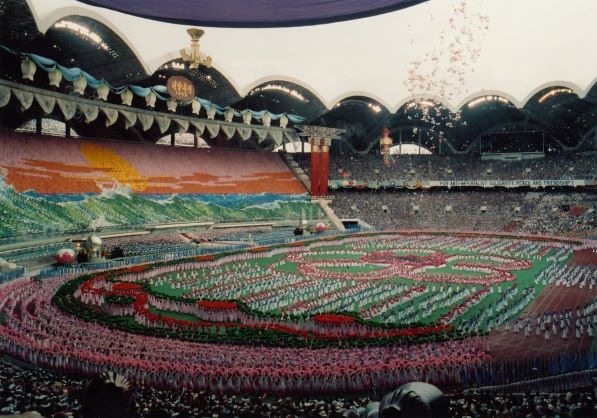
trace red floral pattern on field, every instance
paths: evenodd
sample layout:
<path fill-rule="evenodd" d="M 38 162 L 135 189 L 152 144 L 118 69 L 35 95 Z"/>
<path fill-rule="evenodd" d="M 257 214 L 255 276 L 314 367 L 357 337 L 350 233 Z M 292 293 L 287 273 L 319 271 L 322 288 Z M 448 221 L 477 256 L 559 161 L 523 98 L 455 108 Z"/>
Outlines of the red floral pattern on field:
<path fill-rule="evenodd" d="M 313 320 L 318 323 L 337 324 L 346 324 L 355 322 L 354 318 L 346 315 L 334 314 L 330 313 L 328 314 L 321 314 L 313 316 Z"/>
<path fill-rule="evenodd" d="M 497 265 L 472 262 L 459 261 L 458 256 L 466 260 L 473 256 L 459 256 L 433 250 L 425 250 L 428 254 L 423 256 L 413 254 L 399 255 L 389 249 L 367 253 L 358 260 L 348 260 L 344 261 L 332 260 L 314 260 L 309 258 L 307 253 L 300 252 L 288 254 L 284 259 L 288 262 L 297 263 L 297 271 L 304 275 L 321 278 L 363 281 L 376 280 L 383 280 L 394 277 L 400 277 L 425 282 L 439 282 L 469 284 L 482 284 L 506 282 L 514 280 L 515 276 L 511 271 L 532 268 L 531 261 L 504 256 L 496 257 Z M 450 261 L 454 262 L 453 267 L 464 270 L 477 271 L 482 270 L 482 274 L 471 276 L 455 273 L 434 273 L 433 269 L 445 267 Z M 357 275 L 350 272 L 352 268 L 357 269 L 364 265 L 375 265 L 383 267 L 377 270 Z M 332 271 L 325 269 L 329 267 L 345 267 L 347 271 Z"/>
<path fill-rule="evenodd" d="M 141 284 L 131 283 L 119 282 L 112 285 L 112 291 L 117 293 L 123 291 L 130 291 L 141 290 L 142 288 Z"/>
<path fill-rule="evenodd" d="M 198 306 L 204 309 L 215 310 L 226 310 L 237 309 L 238 305 L 234 302 L 226 301 L 199 301 Z"/>

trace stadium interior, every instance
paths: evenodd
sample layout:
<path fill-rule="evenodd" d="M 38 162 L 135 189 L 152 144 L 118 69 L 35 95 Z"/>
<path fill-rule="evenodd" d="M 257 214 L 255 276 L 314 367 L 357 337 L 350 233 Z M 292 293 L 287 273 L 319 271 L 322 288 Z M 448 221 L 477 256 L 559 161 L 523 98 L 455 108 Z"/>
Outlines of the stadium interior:
<path fill-rule="evenodd" d="M 597 417 L 597 77 L 597 61 L 588 58 L 562 64 L 594 78 L 590 84 L 572 71 L 548 79 L 525 69 L 526 61 L 510 63 L 519 70 L 502 76 L 512 91 L 499 87 L 500 76 L 481 65 L 483 58 L 497 66 L 498 56 L 486 58 L 490 38 L 501 34 L 496 6 L 465 0 L 385 0 L 377 2 L 326 1 L 262 2 L 156 1 L 74 0 L 0 0 L 0 416 L 37 418 L 220 417 L 555 417 Z M 337 54 L 360 55 L 337 39 L 355 36 L 349 28 L 370 27 L 373 40 L 378 22 L 391 22 L 413 39 L 394 39 L 380 51 L 391 62 L 393 47 L 417 57 L 398 75 L 376 70 L 364 51 L 360 68 L 338 64 L 333 71 L 325 64 Z M 376 83 L 403 83 L 398 97 L 375 93 Z M 576 50 L 573 25 L 567 20 L 557 35 Z M 597 5 L 581 0 L 569 14 L 597 14 Z M 483 88 L 466 87 L 468 78 L 485 77 Z M 340 91 L 306 82 L 312 76 Z M 546 0 L 554 7 L 565 7 L 565 0 Z M 528 76 L 522 94 L 513 86 Z M 321 46 L 304 40 L 321 36 Z M 255 60 L 243 60 L 253 49 Z"/>

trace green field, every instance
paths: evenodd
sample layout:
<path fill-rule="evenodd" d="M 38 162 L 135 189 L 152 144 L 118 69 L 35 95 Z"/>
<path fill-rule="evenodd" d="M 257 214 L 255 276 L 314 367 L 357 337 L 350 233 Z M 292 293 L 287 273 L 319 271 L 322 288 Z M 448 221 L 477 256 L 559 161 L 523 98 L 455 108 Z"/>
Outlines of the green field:
<path fill-rule="evenodd" d="M 164 283 L 151 286 L 151 292 L 157 295 L 180 297 L 250 301 L 251 308 L 279 314 L 283 309 L 298 309 L 303 301 L 313 304 L 313 312 L 351 311 L 359 315 L 380 308 L 382 312 L 366 317 L 373 322 L 398 325 L 413 323 L 434 324 L 478 292 L 482 292 L 482 301 L 473 304 L 462 314 L 453 319 L 454 326 L 470 326 L 480 321 L 478 328 L 483 329 L 497 320 L 497 302 L 504 298 L 523 307 L 514 312 L 505 314 L 508 320 L 516 318 L 542 291 L 544 286 L 533 281 L 538 273 L 550 264 L 546 259 L 525 259 L 531 267 L 513 272 L 515 280 L 483 285 L 483 280 L 490 280 L 502 267 L 503 263 L 487 256 L 502 256 L 468 250 L 434 247 L 423 249 L 391 249 L 389 254 L 381 244 L 368 242 L 364 245 L 331 243 L 300 254 L 300 261 L 285 260 L 285 254 L 240 262 L 222 263 L 216 275 L 206 269 L 197 270 L 196 278 L 185 288 L 177 287 L 174 273 L 163 277 Z M 423 275 L 408 277 L 397 275 L 384 275 L 389 263 L 411 263 L 414 270 L 429 257 L 446 257 L 441 268 L 426 268 Z M 321 278 L 302 273 L 298 266 L 305 264 L 321 272 Z M 489 272 L 472 271 L 458 264 L 463 262 L 483 265 Z M 360 260 L 374 251 L 386 251 L 372 264 Z M 430 281 L 441 275 L 459 279 L 465 283 L 445 283 Z M 446 260 L 455 254 L 474 256 L 465 260 Z M 417 293 L 393 303 L 394 298 L 416 289 Z M 251 295 L 262 295 L 256 301 Z M 346 254 L 336 254 L 343 250 Z M 350 262 L 350 266 L 341 265 Z"/>

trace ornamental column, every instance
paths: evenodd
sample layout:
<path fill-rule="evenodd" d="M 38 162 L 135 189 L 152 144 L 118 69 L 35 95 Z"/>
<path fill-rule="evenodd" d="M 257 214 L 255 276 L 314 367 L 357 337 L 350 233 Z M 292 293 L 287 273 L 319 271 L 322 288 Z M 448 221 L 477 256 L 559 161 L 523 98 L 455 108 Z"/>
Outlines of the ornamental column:
<path fill-rule="evenodd" d="M 320 143 L 320 170 L 319 191 L 321 196 L 328 196 L 329 167 L 329 146 L 331 143 L 331 139 L 327 138 L 321 138 Z"/>
<path fill-rule="evenodd" d="M 310 179 L 311 185 L 311 197 L 326 196 L 328 192 L 329 168 L 329 148 L 333 139 L 340 139 L 344 129 L 340 129 L 308 125 L 300 125 L 295 127 L 302 131 L 298 134 L 303 137 L 308 137 L 311 148 L 311 175 Z"/>
<path fill-rule="evenodd" d="M 320 196 L 320 191 L 319 187 L 320 183 L 320 148 L 319 141 L 315 138 L 309 138 L 309 142 L 311 147 L 310 158 L 310 172 L 311 196 Z"/>

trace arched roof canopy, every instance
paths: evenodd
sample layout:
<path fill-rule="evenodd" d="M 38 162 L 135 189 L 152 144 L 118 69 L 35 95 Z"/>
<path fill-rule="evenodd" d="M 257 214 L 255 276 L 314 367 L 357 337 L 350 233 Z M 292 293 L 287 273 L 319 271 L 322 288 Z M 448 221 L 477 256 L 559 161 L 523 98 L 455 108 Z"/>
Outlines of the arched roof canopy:
<path fill-rule="evenodd" d="M 335 104 L 335 106 L 313 122 L 315 124 L 320 124 L 325 126 L 341 128 L 346 130 L 342 137 L 347 141 L 350 142 L 355 149 L 361 151 L 367 148 L 371 141 L 379 138 L 382 131 L 387 125 L 390 114 L 388 110 L 379 102 L 367 96 L 352 96 L 346 98 Z"/>
<path fill-rule="evenodd" d="M 97 78 L 103 78 L 116 85 L 128 83 L 145 78 L 146 74 L 140 61 L 126 43 L 114 32 L 104 24 L 92 18 L 84 16 L 71 15 L 58 20 L 46 31 L 46 38 L 52 45 L 52 49 L 60 48 L 68 59 L 68 65 L 75 65 L 91 73 Z M 44 51 L 45 54 L 40 51 L 42 55 L 51 56 L 52 54 Z"/>
<path fill-rule="evenodd" d="M 52 59 L 67 67 L 79 67 L 91 73 L 97 78 L 104 78 L 113 84 L 129 83 L 146 77 L 146 73 L 140 60 L 127 42 L 107 24 L 102 22 L 103 18 L 99 14 L 97 19 L 86 15 L 66 14 L 64 9 L 59 9 L 56 15 L 47 16 L 43 22 L 38 22 L 26 0 L 4 0 L 5 7 L 0 10 L 0 43 L 16 50 L 35 53 Z M 92 14 L 82 9 L 85 14 Z M 52 21 L 52 16 L 57 16 Z"/>
<path fill-rule="evenodd" d="M 472 142 L 480 135 L 497 125 L 508 124 L 515 124 L 525 120 L 526 115 L 522 110 L 518 108 L 507 98 L 501 95 L 493 94 L 477 95 L 462 106 L 460 110 L 460 120 L 453 126 L 452 133 L 452 143 L 458 149 L 463 150 L 469 147 Z"/>
<path fill-rule="evenodd" d="M 267 67 L 277 74 L 291 75 L 309 82 L 315 89 L 309 89 L 323 97 L 328 109 L 343 92 L 361 90 L 379 96 L 394 112 L 412 90 L 407 86 L 406 69 L 411 63 L 420 61 L 431 45 L 438 41 L 436 31 L 445 30 L 448 35 L 454 9 L 431 2 L 396 13 L 387 13 L 374 17 L 315 28 L 305 28 L 285 30 L 273 29 L 270 36 L 263 30 L 244 30 L 241 39 L 236 30 L 210 29 L 203 50 L 214 57 L 214 61 L 243 97 L 255 80 L 268 73 Z M 449 75 L 437 75 L 437 81 L 441 79 L 459 84 L 459 93 L 447 92 L 441 100 L 456 112 L 463 99 L 462 95 L 483 87 L 504 89 L 516 98 L 515 105 L 521 108 L 537 86 L 533 80 L 547 81 L 561 79 L 576 83 L 584 92 L 593 76 L 583 48 L 568 48 L 569 45 L 582 45 L 582 40 L 595 29 L 590 26 L 591 11 L 596 7 L 591 0 L 578 0 L 569 12 L 576 19 L 567 19 L 564 32 L 553 31 L 553 23 L 562 24 L 556 19 L 552 22 L 552 4 L 540 9 L 529 5 L 515 4 L 520 25 L 513 27 L 508 13 L 509 5 L 497 7 L 490 2 L 475 6 L 468 17 L 472 21 L 477 11 L 492 18 L 487 32 L 488 42 L 484 44 L 479 62 L 462 62 L 472 68 L 473 63 L 476 74 L 468 74 L 461 83 Z M 45 32 L 59 19 L 71 15 L 90 17 L 104 24 L 120 37 L 139 58 L 146 74 L 151 74 L 165 59 L 156 66 L 150 64 L 168 48 L 178 49 L 189 45 L 184 29 L 92 7 L 74 0 L 3 0 L 3 4 L 21 3 L 30 5 L 40 31 Z M 368 77 L 353 76 L 354 63 L 374 63 L 378 58 L 376 45 L 379 39 L 408 39 L 413 30 L 419 42 L 403 43 L 395 60 L 382 65 L 372 65 L 367 68 Z M 493 59 L 502 54 L 503 38 L 500 33 L 519 39 L 529 33 L 538 35 L 516 44 L 506 56 L 518 62 L 523 62 L 529 73 L 518 77 L 510 59 Z M 352 55 L 362 58 L 348 60 L 344 71 L 335 71 L 339 62 Z M 139 1 L 144 7 L 163 6 L 158 0 Z M 342 35 L 344 30 L 360 34 L 356 43 L 348 36 Z M 546 45 L 565 49 L 566 55 L 554 54 Z M 316 57 L 317 65 L 304 65 L 303 57 Z M 345 0 L 332 1 L 312 0 L 317 3 L 327 3 L 330 7 Z M 251 45 L 242 52 L 230 45 Z M 440 94 L 434 86 L 422 94 Z M 218 2 L 208 2 L 215 8 L 226 9 Z M 560 69 L 560 58 L 571 64 Z M 181 13 L 188 15 L 190 9 L 186 6 Z M 101 0 L 124 4 L 121 0 Z M 535 52 L 529 55 L 525 51 L 529 48 Z M 184 0 L 186 4 L 194 4 L 193 0 Z M 321 77 L 313 68 L 321 69 Z M 248 66 L 244 66 L 252 59 L 256 60 Z M 358 46 L 356 55 L 351 48 Z M 337 53 L 329 54 L 337 46 Z M 481 42 L 483 32 L 476 41 Z M 548 0 L 552 3 L 562 0 Z M 510 5 L 516 0 L 508 0 Z"/>
<path fill-rule="evenodd" d="M 452 125 L 455 114 L 447 107 L 437 100 L 432 98 L 420 97 L 422 98 L 413 99 L 402 104 L 394 114 L 390 118 L 389 123 L 391 127 L 406 125 L 414 125 L 427 126 L 431 128 L 448 128 Z"/>
<path fill-rule="evenodd" d="M 316 95 L 306 87 L 296 82 L 281 79 L 266 81 L 261 83 L 252 88 L 239 102 L 235 104 L 235 108 L 240 109 L 248 108 L 256 110 L 262 110 L 267 109 L 274 113 L 290 113 L 299 115 L 304 117 L 309 121 L 319 116 L 326 111 L 325 105 L 321 101 L 317 95 Z"/>
<path fill-rule="evenodd" d="M 561 84 L 559 85 L 552 85 L 536 91 L 533 95 L 529 97 L 524 106 L 527 109 L 534 111 L 540 111 L 543 109 L 557 107 L 563 104 L 580 99 L 577 92 L 570 87 Z"/>
<path fill-rule="evenodd" d="M 584 97 L 583 89 L 576 84 L 571 82 L 560 80 L 556 80 L 542 84 L 531 91 L 522 102 L 522 104 L 525 108 L 530 103 L 541 101 L 542 103 L 556 96 L 566 93 L 575 95 L 579 97 Z"/>
<path fill-rule="evenodd" d="M 373 104 L 378 108 L 382 109 L 385 113 L 391 113 L 391 107 L 383 99 L 376 95 L 365 91 L 350 91 L 342 94 L 338 96 L 327 105 L 328 109 L 332 109 L 340 103 L 348 100 L 359 99 L 369 103 L 369 102 Z"/>
<path fill-rule="evenodd" d="M 583 93 L 581 97 L 589 98 L 593 100 L 597 99 L 597 77 L 596 77 Z"/>
<path fill-rule="evenodd" d="M 3 0 L 0 10 L 0 43 L 13 48 L 21 48 L 31 46 L 38 42 L 43 38 L 43 34 L 39 32 L 35 19 L 29 6 L 25 0 Z"/>
<path fill-rule="evenodd" d="M 597 103 L 589 96 L 581 99 L 573 89 L 565 85 L 555 85 L 541 90 L 528 100 L 524 108 L 532 120 L 542 125 L 547 132 L 567 146 L 574 146 L 583 135 L 597 123 L 596 115 Z"/>

